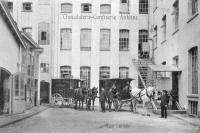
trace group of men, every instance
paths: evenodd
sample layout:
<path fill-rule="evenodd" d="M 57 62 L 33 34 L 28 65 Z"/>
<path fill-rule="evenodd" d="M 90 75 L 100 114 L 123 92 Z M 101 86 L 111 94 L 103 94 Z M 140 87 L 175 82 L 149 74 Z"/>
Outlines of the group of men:
<path fill-rule="evenodd" d="M 116 89 L 111 89 L 108 91 L 106 91 L 103 87 L 101 90 L 100 98 L 101 108 L 102 112 L 105 112 L 106 109 L 105 104 L 107 102 L 109 106 L 109 111 L 111 111 L 112 101 L 113 103 L 113 98 L 117 98 L 116 95 Z M 167 109 L 169 101 L 169 95 L 165 89 L 164 91 L 163 89 L 162 94 L 160 94 L 160 98 L 157 99 L 161 101 L 160 105 L 161 107 L 161 118 L 167 118 Z"/>

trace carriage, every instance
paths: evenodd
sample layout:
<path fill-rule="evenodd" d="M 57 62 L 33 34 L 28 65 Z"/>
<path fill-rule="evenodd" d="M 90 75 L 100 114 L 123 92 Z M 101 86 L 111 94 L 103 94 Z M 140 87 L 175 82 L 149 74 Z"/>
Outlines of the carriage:
<path fill-rule="evenodd" d="M 58 105 L 73 106 L 73 97 L 74 89 L 75 89 L 82 86 L 82 85 L 84 81 L 79 79 L 52 79 L 52 96 L 51 103 L 54 104 Z"/>
<path fill-rule="evenodd" d="M 130 83 L 130 82 L 135 79 L 129 78 L 124 79 L 118 78 L 114 78 L 110 79 L 106 79 L 100 80 L 100 88 L 104 88 L 107 92 L 112 88 L 112 89 L 116 89 L 117 93 L 117 95 L 115 96 L 113 96 L 113 104 L 115 111 L 119 111 L 122 107 L 124 103 L 132 105 L 132 98 L 129 91 Z M 131 109 L 132 111 L 132 107 L 131 105 Z"/>

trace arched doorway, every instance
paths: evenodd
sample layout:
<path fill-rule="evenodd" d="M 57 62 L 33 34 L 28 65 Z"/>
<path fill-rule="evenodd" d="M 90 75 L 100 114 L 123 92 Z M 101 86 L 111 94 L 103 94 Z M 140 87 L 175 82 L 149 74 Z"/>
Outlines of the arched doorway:
<path fill-rule="evenodd" d="M 10 79 L 11 73 L 7 70 L 3 68 L 0 67 L 0 114 L 9 113 L 9 109 L 10 95 Z"/>
<path fill-rule="evenodd" d="M 40 99 L 41 103 L 49 103 L 49 85 L 50 87 L 49 82 L 43 81 L 42 81 L 40 83 Z"/>

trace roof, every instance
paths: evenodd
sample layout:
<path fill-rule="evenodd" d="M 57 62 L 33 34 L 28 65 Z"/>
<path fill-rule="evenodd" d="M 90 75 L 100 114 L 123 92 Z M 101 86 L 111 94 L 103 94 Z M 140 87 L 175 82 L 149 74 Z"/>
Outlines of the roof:
<path fill-rule="evenodd" d="M 21 45 L 25 48 L 26 46 L 24 40 L 23 42 L 23 38 L 17 26 L 15 21 L 13 19 L 8 9 L 7 8 L 7 7 L 4 1 L 0 0 L 0 11 L 1 9 L 0 13 L 4 13 L 2 14 L 3 18 L 6 18 L 7 22 L 8 25 L 9 23 L 9 28 L 12 28 L 12 31 L 16 36 L 17 41 L 19 41 Z"/>
<path fill-rule="evenodd" d="M 21 32 L 21 33 L 25 40 L 29 42 L 34 48 L 39 49 L 44 49 L 40 47 L 28 34 L 22 31 Z"/>
<path fill-rule="evenodd" d="M 152 71 L 157 72 L 181 72 L 181 71 L 178 67 L 174 66 L 160 65 L 149 65 L 149 69 L 150 67 Z"/>

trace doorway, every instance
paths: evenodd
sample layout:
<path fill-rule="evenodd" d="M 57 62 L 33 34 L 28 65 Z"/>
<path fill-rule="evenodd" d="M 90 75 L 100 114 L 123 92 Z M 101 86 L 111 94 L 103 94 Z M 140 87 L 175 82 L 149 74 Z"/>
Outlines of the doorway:
<path fill-rule="evenodd" d="M 172 99 L 172 109 L 178 109 L 177 106 L 177 102 L 179 102 L 179 94 L 178 96 L 179 92 L 179 85 L 178 78 L 179 80 L 178 76 L 178 72 L 172 72 L 172 89 L 171 93 Z"/>
<path fill-rule="evenodd" d="M 43 81 L 41 81 L 40 84 L 40 99 L 41 103 L 49 103 L 49 82 Z"/>
<path fill-rule="evenodd" d="M 7 114 L 9 113 L 9 109 L 10 95 L 10 79 L 9 79 L 11 75 L 10 72 L 5 69 L 1 68 L 0 69 L 0 114 Z"/>

